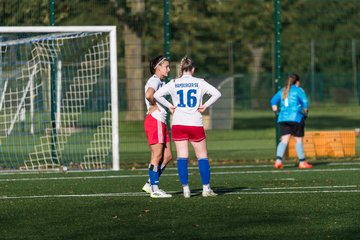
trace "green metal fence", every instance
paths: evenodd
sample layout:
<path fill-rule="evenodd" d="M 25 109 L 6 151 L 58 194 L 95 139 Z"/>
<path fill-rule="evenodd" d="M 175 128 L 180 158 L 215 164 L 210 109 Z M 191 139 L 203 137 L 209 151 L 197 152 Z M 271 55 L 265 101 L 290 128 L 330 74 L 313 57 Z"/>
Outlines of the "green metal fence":
<path fill-rule="evenodd" d="M 360 2 L 356 0 L 276 0 L 272 1 L 236 0 L 163 0 L 106 0 L 72 1 L 22 0 L 0 1 L 0 26 L 49 25 L 51 17 L 49 13 L 50 3 L 54 3 L 54 25 L 117 25 L 118 52 L 120 131 L 120 160 L 123 166 L 145 166 L 149 157 L 149 151 L 143 131 L 143 122 L 145 111 L 143 87 L 146 80 L 149 76 L 148 62 L 152 57 L 163 53 L 171 56 L 171 78 L 176 75 L 177 62 L 186 54 L 196 62 L 196 74 L 223 88 L 226 93 L 223 97 L 228 103 L 223 106 L 214 106 L 214 112 L 207 115 L 209 156 L 214 162 L 253 161 L 269 160 L 274 158 L 276 140 L 274 118 L 268 103 L 278 86 L 282 86 L 283 81 L 288 73 L 295 72 L 301 76 L 302 84 L 310 99 L 310 114 L 307 124 L 307 130 L 354 130 L 360 127 L 360 77 L 359 73 L 360 41 L 360 11 Z M 219 127 L 215 122 L 229 120 L 230 127 Z M 360 157 L 359 137 L 357 138 L 355 159 Z M 282 14 L 276 18 L 276 5 Z M 226 80 L 228 84 L 220 85 Z"/>

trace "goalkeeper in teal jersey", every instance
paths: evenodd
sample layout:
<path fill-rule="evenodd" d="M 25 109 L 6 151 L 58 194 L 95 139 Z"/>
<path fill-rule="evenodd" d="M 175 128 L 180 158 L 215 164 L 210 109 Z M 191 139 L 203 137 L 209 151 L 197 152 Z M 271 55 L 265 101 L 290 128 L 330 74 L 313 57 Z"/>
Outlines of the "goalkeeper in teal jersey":
<path fill-rule="evenodd" d="M 303 146 L 303 142 L 305 123 L 308 111 L 308 102 L 307 97 L 303 89 L 299 87 L 300 79 L 297 74 L 290 74 L 288 77 L 283 88 L 276 93 L 272 98 L 270 102 L 273 110 L 276 114 L 280 132 L 281 140 L 277 147 L 277 152 L 276 161 L 274 165 L 275 168 L 283 168 L 282 159 L 291 136 L 291 135 L 295 137 L 296 145 L 296 150 L 299 161 L 299 168 L 312 168 L 312 165 L 305 161 L 305 155 Z"/>

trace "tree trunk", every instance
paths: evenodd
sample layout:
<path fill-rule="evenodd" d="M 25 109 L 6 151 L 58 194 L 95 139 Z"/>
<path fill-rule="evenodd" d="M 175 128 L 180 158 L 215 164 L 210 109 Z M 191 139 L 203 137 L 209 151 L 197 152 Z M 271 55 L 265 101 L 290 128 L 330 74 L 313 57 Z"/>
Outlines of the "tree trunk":
<path fill-rule="evenodd" d="M 143 120 L 144 116 L 144 89 L 143 76 L 144 78 L 142 63 L 141 58 L 142 54 L 141 47 L 141 39 L 126 26 L 124 30 L 125 38 L 125 60 L 126 76 L 127 90 L 126 88 L 127 95 L 127 99 L 128 111 L 126 116 L 126 120 Z"/>
<path fill-rule="evenodd" d="M 127 108 L 127 113 L 125 119 L 130 121 L 143 120 L 144 118 L 144 83 L 143 79 L 144 77 L 142 63 L 142 41 L 139 33 L 136 32 L 136 27 L 143 23 L 137 19 L 133 20 L 131 17 L 136 18 L 136 15 L 140 15 L 144 13 L 145 9 L 145 4 L 144 0 L 136 0 L 138 1 L 127 0 L 126 3 L 131 9 L 130 13 L 126 12 L 124 5 L 115 0 L 110 0 L 113 4 L 117 15 L 124 26 L 125 61 L 126 82 Z M 132 20 L 135 21 L 135 26 L 130 27 Z M 129 14 L 130 18 L 127 18 Z M 141 32 L 141 30 L 137 32 Z"/>
<path fill-rule="evenodd" d="M 251 53 L 252 53 L 253 61 L 250 65 L 251 80 L 250 84 L 251 92 L 251 106 L 252 108 L 256 108 L 260 107 L 260 104 L 258 96 L 258 95 L 255 93 L 260 91 L 258 84 L 260 79 L 261 65 L 262 60 L 264 52 L 264 48 L 262 47 L 255 47 L 251 44 L 248 44 L 248 47 Z"/>
<path fill-rule="evenodd" d="M 143 80 L 144 76 L 142 62 L 142 41 L 140 36 L 138 36 L 134 30 L 129 28 L 129 26 L 125 25 L 124 30 L 125 52 L 125 64 L 126 76 L 127 90 L 126 88 L 127 96 L 127 101 L 128 109 L 126 117 L 126 120 L 144 120 L 144 82 Z M 131 5 L 131 10 L 132 14 L 143 13 L 145 9 L 145 4 L 143 0 L 139 0 L 137 1 L 128 1 Z"/>

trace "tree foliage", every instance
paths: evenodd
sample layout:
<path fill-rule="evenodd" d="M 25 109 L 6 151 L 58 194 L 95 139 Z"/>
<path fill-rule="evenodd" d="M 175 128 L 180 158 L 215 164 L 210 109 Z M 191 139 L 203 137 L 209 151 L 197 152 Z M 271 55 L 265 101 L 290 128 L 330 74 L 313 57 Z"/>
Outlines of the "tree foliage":
<path fill-rule="evenodd" d="M 270 74 L 273 68 L 274 10 L 274 0 L 169 0 L 170 4 L 171 38 L 171 53 L 173 61 L 177 61 L 184 55 L 191 56 L 197 64 L 200 73 L 204 75 L 210 74 L 214 75 L 227 74 L 231 71 L 238 73 L 252 73 L 254 61 L 254 50 L 261 50 L 261 65 L 259 69 L 261 74 Z M 327 73 L 351 72 L 353 67 L 354 45 L 356 61 L 359 57 L 360 17 L 360 1 L 354 0 L 281 0 L 281 19 L 282 47 L 281 51 L 282 69 L 283 73 L 295 71 L 303 75 L 309 74 L 311 70 L 311 61 L 314 60 L 316 72 Z M 163 0 L 145 0 L 145 11 L 141 13 L 133 13 L 126 2 L 138 0 L 75 0 L 55 1 L 56 25 L 118 25 L 119 57 L 119 63 L 124 61 L 123 29 L 124 23 L 135 31 L 142 40 L 143 56 L 143 61 L 145 65 L 148 59 L 163 52 L 164 21 L 163 16 L 164 12 Z M 1 25 L 48 25 L 48 0 L 0 0 Z M 314 52 L 311 51 L 311 42 L 313 42 Z"/>
<path fill-rule="evenodd" d="M 31 0 L 33 1 L 15 0 L 10 1 L 8 0 L 0 0 L 1 24 L 1 25 L 10 26 L 33 25 L 49 25 L 48 4 L 48 0 Z"/>

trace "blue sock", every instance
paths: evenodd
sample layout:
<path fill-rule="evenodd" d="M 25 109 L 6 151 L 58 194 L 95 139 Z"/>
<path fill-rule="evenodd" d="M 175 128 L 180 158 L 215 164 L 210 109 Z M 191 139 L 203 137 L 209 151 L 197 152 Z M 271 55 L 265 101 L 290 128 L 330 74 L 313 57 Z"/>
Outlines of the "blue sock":
<path fill-rule="evenodd" d="M 302 162 L 305 160 L 305 155 L 303 147 L 303 144 L 301 143 L 296 143 L 296 150 L 299 161 Z"/>
<path fill-rule="evenodd" d="M 277 159 L 280 159 L 281 160 L 286 150 L 287 144 L 285 144 L 281 142 L 280 142 L 277 147 L 277 151 L 276 156 L 277 154 Z"/>
<path fill-rule="evenodd" d="M 203 159 L 198 159 L 199 170 L 203 185 L 209 184 L 210 180 L 210 167 L 208 158 L 201 158 Z"/>
<path fill-rule="evenodd" d="M 178 158 L 177 161 L 177 165 L 179 178 L 182 185 L 187 185 L 188 183 L 188 158 Z"/>
<path fill-rule="evenodd" d="M 167 167 L 165 165 L 161 165 L 161 169 L 160 167 L 158 174 L 159 172 L 159 178 L 165 169 Z M 147 182 L 150 184 L 151 184 L 150 177 Z"/>
<path fill-rule="evenodd" d="M 158 166 L 155 166 L 150 164 L 149 167 L 148 173 L 149 173 L 150 184 L 153 185 L 158 185 L 159 183 L 159 177 Z"/>

